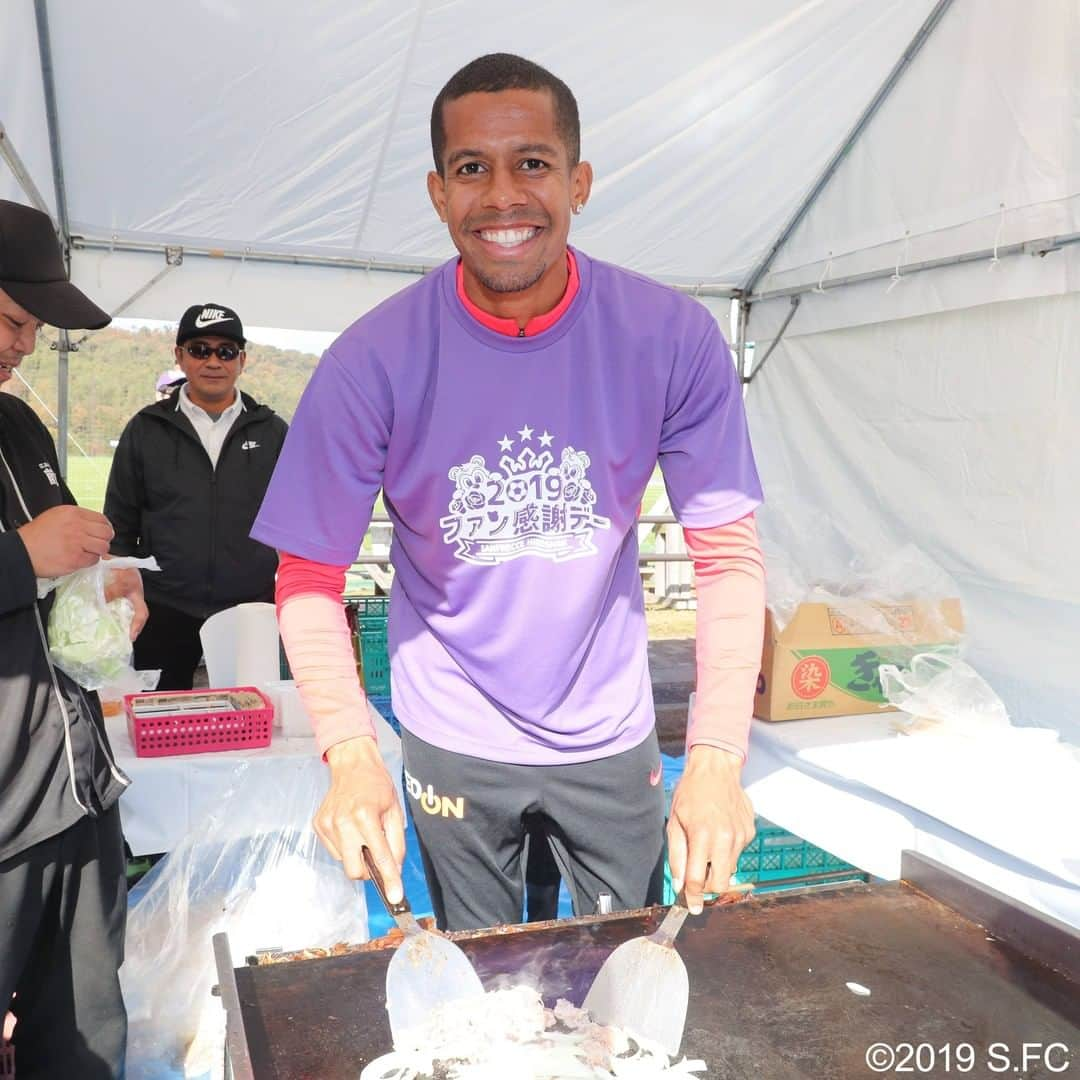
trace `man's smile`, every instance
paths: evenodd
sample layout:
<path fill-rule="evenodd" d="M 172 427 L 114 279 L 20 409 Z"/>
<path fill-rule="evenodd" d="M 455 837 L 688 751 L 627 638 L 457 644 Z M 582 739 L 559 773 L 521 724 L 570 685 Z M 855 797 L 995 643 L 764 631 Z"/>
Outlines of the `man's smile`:
<path fill-rule="evenodd" d="M 486 229 L 480 230 L 476 233 L 483 241 L 496 244 L 501 247 L 510 248 L 519 246 L 535 237 L 540 231 L 539 227 L 530 226 L 507 229 Z"/>

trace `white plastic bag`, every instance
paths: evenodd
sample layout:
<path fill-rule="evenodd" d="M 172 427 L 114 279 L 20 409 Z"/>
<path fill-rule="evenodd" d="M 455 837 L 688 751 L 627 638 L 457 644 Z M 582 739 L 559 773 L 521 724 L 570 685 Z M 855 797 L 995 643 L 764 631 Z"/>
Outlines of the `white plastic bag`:
<path fill-rule="evenodd" d="M 906 670 L 886 663 L 880 666 L 879 673 L 883 692 L 888 702 L 908 715 L 911 727 L 926 727 L 927 722 L 938 725 L 943 732 L 965 735 L 988 735 L 1002 732 L 1011 725 L 1003 702 L 977 671 L 954 653 L 917 653 Z"/>
<path fill-rule="evenodd" d="M 122 694 L 154 689 L 160 677 L 160 671 L 137 672 L 134 668 L 131 635 L 134 607 L 125 596 L 105 602 L 105 580 L 111 571 L 134 568 L 156 571 L 160 569 L 154 558 L 121 557 L 99 561 L 93 565 L 58 578 L 39 581 L 38 593 L 41 598 L 54 588 L 57 594 L 49 615 L 48 640 L 53 663 L 84 688 L 94 691 L 109 686 Z"/>

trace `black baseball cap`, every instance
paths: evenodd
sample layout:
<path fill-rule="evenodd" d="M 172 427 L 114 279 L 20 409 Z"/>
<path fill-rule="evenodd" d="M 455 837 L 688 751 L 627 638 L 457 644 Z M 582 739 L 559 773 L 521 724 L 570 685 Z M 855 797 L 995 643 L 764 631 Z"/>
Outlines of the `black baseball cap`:
<path fill-rule="evenodd" d="M 53 225 L 47 214 L 28 206 L 0 198 L 0 288 L 29 313 L 43 322 L 62 329 L 101 329 L 109 324 L 111 317 L 68 281 L 63 258 Z"/>
<path fill-rule="evenodd" d="M 215 303 L 192 305 L 184 313 L 178 325 L 176 344 L 180 345 L 193 338 L 204 336 L 217 336 L 233 340 L 242 347 L 246 344 L 242 323 L 235 311 L 223 305 Z"/>

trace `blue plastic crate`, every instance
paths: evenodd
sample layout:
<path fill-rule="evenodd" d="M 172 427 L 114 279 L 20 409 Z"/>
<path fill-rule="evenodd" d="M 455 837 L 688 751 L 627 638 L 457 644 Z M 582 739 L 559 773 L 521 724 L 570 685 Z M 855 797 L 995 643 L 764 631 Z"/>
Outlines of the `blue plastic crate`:
<path fill-rule="evenodd" d="M 786 879 L 816 874 L 850 873 L 852 880 L 865 877 L 858 868 L 788 831 L 759 817 L 756 822 L 756 835 L 739 858 L 736 880 L 740 882 L 769 883 L 781 883 Z"/>
<path fill-rule="evenodd" d="M 829 874 L 829 882 L 866 880 L 866 875 L 856 867 L 759 816 L 755 821 L 756 835 L 739 858 L 735 881 L 739 883 L 753 882 L 760 893 L 785 888 L 785 882 L 795 878 L 801 879 L 809 875 Z M 669 810 L 671 797 L 685 767 L 685 757 L 662 756 L 665 788 Z M 664 903 L 672 903 L 675 897 L 671 884 L 670 868 L 665 861 L 664 890 Z M 808 883 L 799 881 L 800 886 Z"/>
<path fill-rule="evenodd" d="M 390 695 L 390 668 L 387 639 L 387 628 L 390 599 L 383 597 L 366 598 L 347 598 L 345 602 L 350 611 L 350 623 L 354 635 L 356 650 L 361 664 L 365 690 L 371 696 Z"/>
<path fill-rule="evenodd" d="M 824 850 L 762 818 L 756 818 L 756 836 L 739 857 L 737 873 L 733 876 L 736 883 L 755 883 L 757 893 L 774 891 L 788 887 L 786 883 L 796 878 L 798 887 L 815 884 L 802 879 L 808 876 L 827 874 L 829 884 L 845 881 L 865 881 L 867 876 L 863 871 Z M 673 903 L 675 896 L 671 881 L 670 868 L 665 862 L 664 889 L 664 903 Z"/>

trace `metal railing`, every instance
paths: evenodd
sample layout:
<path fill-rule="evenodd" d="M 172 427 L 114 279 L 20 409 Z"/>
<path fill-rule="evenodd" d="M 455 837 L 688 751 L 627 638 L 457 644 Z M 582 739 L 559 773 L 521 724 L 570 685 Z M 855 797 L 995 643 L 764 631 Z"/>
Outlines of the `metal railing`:
<path fill-rule="evenodd" d="M 638 544 L 653 536 L 660 550 L 639 552 L 638 561 L 641 568 L 652 567 L 652 591 L 658 599 L 675 598 L 685 600 L 693 596 L 693 580 L 688 568 L 681 565 L 666 569 L 666 564 L 688 564 L 692 561 L 685 549 L 682 533 L 674 516 L 670 514 L 645 514 L 638 518 Z M 352 567 L 371 567 L 371 575 L 382 588 L 388 588 L 390 567 L 389 542 L 388 537 L 377 544 L 381 550 L 370 553 L 362 552 L 354 559 Z M 386 513 L 372 515 L 370 525 L 389 533 L 394 526 Z"/>
<path fill-rule="evenodd" d="M 683 552 L 639 553 L 639 564 L 645 564 L 656 562 L 690 562 L 690 556 L 684 551 Z M 389 551 L 385 553 L 361 554 L 355 558 L 352 565 L 366 565 L 389 566 Z M 643 515 L 638 518 L 638 525 L 676 525 L 678 520 L 672 515 Z M 393 528 L 390 518 L 384 514 L 371 516 L 370 525 L 384 525 Z"/>

